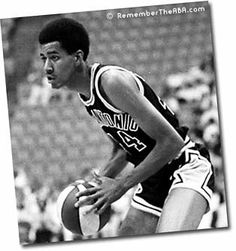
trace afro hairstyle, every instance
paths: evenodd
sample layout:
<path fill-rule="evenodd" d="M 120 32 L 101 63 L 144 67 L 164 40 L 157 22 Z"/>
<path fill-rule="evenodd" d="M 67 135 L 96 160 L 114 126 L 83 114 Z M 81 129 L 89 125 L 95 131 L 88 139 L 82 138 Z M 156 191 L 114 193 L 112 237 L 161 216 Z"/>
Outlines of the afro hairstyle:
<path fill-rule="evenodd" d="M 68 54 L 72 54 L 78 50 L 82 50 L 84 54 L 83 59 L 86 60 L 89 53 L 89 37 L 88 33 L 82 24 L 73 19 L 69 18 L 60 18 L 50 22 L 43 27 L 39 34 L 39 42 L 41 45 L 52 42 L 56 41 L 60 42 L 61 46 Z"/>

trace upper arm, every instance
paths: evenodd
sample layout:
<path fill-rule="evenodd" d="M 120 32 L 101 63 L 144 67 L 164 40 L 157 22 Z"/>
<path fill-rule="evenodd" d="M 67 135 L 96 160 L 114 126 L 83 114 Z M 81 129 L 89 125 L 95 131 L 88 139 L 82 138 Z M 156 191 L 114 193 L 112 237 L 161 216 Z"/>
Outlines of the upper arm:
<path fill-rule="evenodd" d="M 105 72 L 102 80 L 102 86 L 104 91 L 109 98 L 113 105 L 119 109 L 130 114 L 131 116 L 142 129 L 143 130 L 158 143 L 170 142 L 175 143 L 183 144 L 183 140 L 170 124 L 152 104 L 140 91 L 133 77 L 127 72 L 112 70 Z"/>

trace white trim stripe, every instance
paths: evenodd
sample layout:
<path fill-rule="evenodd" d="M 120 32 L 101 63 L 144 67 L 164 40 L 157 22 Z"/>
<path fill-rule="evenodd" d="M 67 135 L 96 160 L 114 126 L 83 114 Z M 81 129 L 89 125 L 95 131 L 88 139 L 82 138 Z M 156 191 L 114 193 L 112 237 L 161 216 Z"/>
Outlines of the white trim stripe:
<path fill-rule="evenodd" d="M 211 189 L 209 189 L 208 185 L 207 185 L 213 173 L 212 168 L 211 170 L 211 165 L 209 164 L 210 165 L 209 169 L 209 173 L 207 175 L 205 180 L 202 185 L 202 188 L 206 193 L 211 200 L 213 192 Z"/>
<path fill-rule="evenodd" d="M 95 99 L 94 98 L 93 92 L 94 86 L 94 75 L 95 71 L 100 64 L 99 63 L 95 63 L 95 65 L 94 63 L 91 69 L 91 73 L 90 86 L 90 95 L 89 100 L 86 101 L 82 99 L 79 93 L 78 94 L 79 97 L 82 102 L 83 103 L 88 106 L 89 105 L 93 105 Z"/>
<path fill-rule="evenodd" d="M 111 68 L 111 66 L 105 66 L 101 68 L 97 73 L 97 74 L 95 78 L 95 89 L 97 94 L 100 99 L 108 109 L 109 109 L 116 113 L 123 113 L 121 112 L 123 111 L 119 110 L 109 103 L 108 102 L 108 101 L 104 99 L 99 90 L 99 86 L 98 85 L 99 81 L 98 81 L 101 75 L 108 70 L 112 69 Z"/>
<path fill-rule="evenodd" d="M 137 195 L 135 194 L 132 199 L 131 204 L 134 208 L 138 209 L 145 212 L 150 213 L 152 214 L 160 217 L 162 210 L 161 208 L 153 206 Z"/>
<path fill-rule="evenodd" d="M 183 152 L 188 148 L 194 147 L 195 145 L 196 144 L 192 141 L 190 139 L 187 135 L 184 141 L 185 144 L 181 150 L 181 154 Z"/>
<path fill-rule="evenodd" d="M 144 87 L 141 81 L 138 77 L 138 75 L 133 74 L 135 73 L 130 72 L 133 76 L 136 81 L 137 84 L 139 88 L 141 94 L 144 95 Z"/>

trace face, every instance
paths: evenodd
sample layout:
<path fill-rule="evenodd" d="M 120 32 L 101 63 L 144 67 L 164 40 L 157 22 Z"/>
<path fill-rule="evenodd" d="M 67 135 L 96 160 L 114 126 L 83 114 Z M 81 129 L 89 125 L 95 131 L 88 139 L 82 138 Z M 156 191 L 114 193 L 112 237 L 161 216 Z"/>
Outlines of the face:
<path fill-rule="evenodd" d="M 73 80 L 73 78 L 76 68 L 74 56 L 69 54 L 63 49 L 58 41 L 54 41 L 56 42 L 52 42 L 42 45 L 40 49 L 40 57 L 43 62 L 44 66 L 44 72 L 49 84 L 51 84 L 52 88 L 54 88 L 58 89 L 63 86 L 69 86 Z"/>

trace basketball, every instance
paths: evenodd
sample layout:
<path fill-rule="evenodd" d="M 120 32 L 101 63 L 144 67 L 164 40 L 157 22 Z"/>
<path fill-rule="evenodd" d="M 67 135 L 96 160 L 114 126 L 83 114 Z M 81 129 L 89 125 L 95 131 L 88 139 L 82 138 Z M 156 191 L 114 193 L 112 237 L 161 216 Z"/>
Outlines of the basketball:
<path fill-rule="evenodd" d="M 83 191 L 88 188 L 93 187 L 95 185 L 83 180 L 77 180 L 77 181 L 67 186 L 59 195 L 57 202 L 57 206 L 58 214 L 61 224 L 67 229 L 73 233 L 85 236 L 93 235 L 100 231 L 105 225 L 109 221 L 110 217 L 111 208 L 109 206 L 103 214 L 99 215 L 92 212 L 87 214 L 84 213 L 92 206 L 90 205 L 84 205 L 75 209 L 74 205 L 78 200 L 76 197 L 76 193 Z"/>

